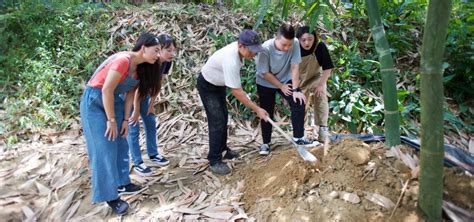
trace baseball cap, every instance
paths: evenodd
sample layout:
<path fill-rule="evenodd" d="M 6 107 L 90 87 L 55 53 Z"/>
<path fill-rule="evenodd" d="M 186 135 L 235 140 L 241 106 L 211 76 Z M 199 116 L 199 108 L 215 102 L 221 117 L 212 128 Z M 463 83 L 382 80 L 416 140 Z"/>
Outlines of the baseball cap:
<path fill-rule="evenodd" d="M 240 32 L 240 33 L 238 41 L 245 46 L 252 52 L 254 53 L 258 53 L 264 51 L 264 49 L 261 45 L 260 39 L 259 38 L 257 32 L 247 29 L 245 29 Z"/>

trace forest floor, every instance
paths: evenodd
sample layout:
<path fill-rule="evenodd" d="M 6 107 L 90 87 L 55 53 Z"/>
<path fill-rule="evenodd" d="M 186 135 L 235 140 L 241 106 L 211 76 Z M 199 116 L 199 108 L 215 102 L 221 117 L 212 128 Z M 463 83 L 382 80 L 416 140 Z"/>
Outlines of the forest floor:
<path fill-rule="evenodd" d="M 159 136 L 160 152 L 172 161 L 168 167 L 154 168 L 154 175 L 150 177 L 140 177 L 131 172 L 132 181 L 145 187 L 139 194 L 124 197 L 130 204 L 129 212 L 125 216 L 117 217 L 103 204 L 91 204 L 90 174 L 84 141 L 76 125 L 76 129 L 63 133 L 44 132 L 36 137 L 36 142 L 20 145 L 0 152 L 0 217 L 4 221 L 59 220 L 84 221 L 121 220 L 130 221 L 156 219 L 168 221 L 187 220 L 205 220 L 212 221 L 245 219 L 249 221 L 418 221 L 422 220 L 416 209 L 418 197 L 417 156 L 413 149 L 404 146 L 388 149 L 381 143 L 366 144 L 356 139 L 345 139 L 337 143 L 325 145 L 320 145 L 309 150 L 318 158 L 318 164 L 311 164 L 302 160 L 293 147 L 274 132 L 271 155 L 263 157 L 258 155 L 259 128 L 235 129 L 229 138 L 230 147 L 241 153 L 241 158 L 227 162 L 234 169 L 228 176 L 217 176 L 209 172 L 206 159 L 207 149 L 207 133 L 180 127 L 170 133 L 177 135 L 165 143 Z M 474 213 L 474 179 L 460 170 L 445 168 L 443 199 Z M 397 153 L 404 157 L 397 158 Z"/>

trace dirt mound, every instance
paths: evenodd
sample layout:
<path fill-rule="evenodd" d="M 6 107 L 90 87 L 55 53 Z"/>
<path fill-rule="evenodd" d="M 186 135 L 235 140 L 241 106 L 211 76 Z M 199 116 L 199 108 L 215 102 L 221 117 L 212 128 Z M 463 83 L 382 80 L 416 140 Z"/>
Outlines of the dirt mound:
<path fill-rule="evenodd" d="M 287 221 L 292 220 L 311 221 L 390 221 L 417 220 L 421 218 L 416 213 L 418 193 L 418 180 L 409 180 L 412 171 L 399 160 L 386 154 L 388 150 L 382 143 L 366 144 L 356 139 L 346 139 L 341 142 L 330 146 L 328 154 L 323 156 L 322 146 L 310 150 L 321 161 L 316 167 L 303 161 L 294 149 L 287 149 L 274 151 L 271 157 L 260 159 L 260 163 L 248 164 L 235 172 L 237 178 L 245 179 L 245 188 L 243 198 L 247 212 L 259 221 Z M 446 177 L 446 190 L 451 192 L 444 193 L 447 199 L 466 209 L 472 210 L 474 184 L 472 178 L 457 175 L 447 170 Z M 405 182 L 409 184 L 393 216 L 390 216 L 398 200 Z M 402 148 L 406 152 L 411 152 L 410 148 Z"/>

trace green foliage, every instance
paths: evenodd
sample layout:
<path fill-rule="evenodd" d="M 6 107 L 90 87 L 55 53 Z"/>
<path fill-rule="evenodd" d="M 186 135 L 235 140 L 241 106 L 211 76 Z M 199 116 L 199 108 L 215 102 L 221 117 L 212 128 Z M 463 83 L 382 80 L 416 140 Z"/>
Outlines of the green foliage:
<path fill-rule="evenodd" d="M 43 127 L 57 127 L 64 130 L 78 114 L 78 106 L 81 88 L 84 84 L 83 79 L 89 76 L 95 64 L 100 57 L 99 53 L 104 45 L 98 45 L 96 39 L 105 35 L 104 24 L 110 18 L 96 5 L 84 5 L 71 3 L 71 5 L 54 7 L 54 2 L 23 1 L 6 10 L 7 12 L 0 17 L 0 21 L 3 25 L 2 34 L 0 41 L 6 43 L 1 46 L 0 66 L 4 67 L 1 72 L 2 83 L 6 83 L 5 88 L 6 93 L 0 96 L 9 106 L 3 107 L 7 112 L 5 119 L 8 123 L 1 131 L 2 134 L 20 134 L 29 131 L 35 131 Z"/>
<path fill-rule="evenodd" d="M 44 127 L 66 128 L 77 117 L 81 88 L 97 64 L 111 51 L 121 50 L 118 45 L 111 49 L 106 41 L 109 37 L 105 28 L 112 19 L 107 11 L 121 6 L 116 4 L 92 4 L 81 1 L 26 0 L 20 1 L 0 1 L 0 67 L 0 98 L 3 102 L 0 106 L 0 111 L 7 114 L 1 117 L 0 134 L 9 136 L 6 142 L 14 143 L 22 139 L 21 134 Z M 352 7 L 347 7 L 345 12 L 336 16 L 327 0 L 288 1 L 250 0 L 223 1 L 235 10 L 253 15 L 255 20 L 244 21 L 250 26 L 257 26 L 264 39 L 270 38 L 286 16 L 298 15 L 303 23 L 324 27 L 322 38 L 327 44 L 336 67 L 328 85 L 329 92 L 333 95 L 330 99 L 330 124 L 336 130 L 348 130 L 355 133 L 364 132 L 381 132 L 383 123 L 381 84 L 376 53 L 369 35 L 367 15 L 363 1 L 353 1 Z M 399 71 L 398 96 L 402 131 L 405 135 L 418 134 L 419 104 L 419 78 L 418 69 L 420 56 L 418 52 L 426 10 L 427 0 L 398 0 L 394 1 L 379 1 L 385 29 Z M 454 131 L 473 130 L 472 98 L 474 90 L 473 75 L 474 46 L 473 41 L 473 4 L 465 1 L 455 1 L 447 39 L 445 71 L 445 94 L 455 100 L 449 100 L 450 108 L 445 109 L 446 128 Z M 255 78 L 255 63 L 247 60 L 241 72 L 242 86 L 252 100 L 257 102 Z M 229 94 L 228 99 L 233 115 L 246 119 L 255 119 L 255 114 Z M 236 40 L 236 35 L 229 32 L 218 35 L 210 31 L 209 35 L 215 42 L 214 51 Z M 277 99 L 277 111 L 288 114 L 288 110 L 281 99 Z M 205 1 L 211 4 L 218 1 Z M 185 10 L 197 10 L 192 7 Z"/>
<path fill-rule="evenodd" d="M 456 100 L 458 104 L 463 104 L 472 106 L 472 99 L 474 96 L 474 18 L 474 2 L 470 1 L 462 1 L 457 4 L 453 4 L 453 8 L 449 24 L 449 29 L 447 38 L 446 55 L 447 60 L 444 64 L 445 72 L 445 83 L 447 95 L 450 96 Z M 466 101 L 471 101 L 470 104 Z"/>

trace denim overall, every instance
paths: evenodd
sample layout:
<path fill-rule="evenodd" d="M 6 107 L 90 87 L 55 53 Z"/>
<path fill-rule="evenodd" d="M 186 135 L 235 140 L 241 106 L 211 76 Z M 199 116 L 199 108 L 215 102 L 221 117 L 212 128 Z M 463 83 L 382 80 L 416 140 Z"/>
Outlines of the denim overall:
<path fill-rule="evenodd" d="M 90 167 L 92 171 L 92 202 L 95 203 L 106 201 L 114 200 L 118 198 L 117 187 L 130 184 L 129 169 L 128 144 L 125 138 L 120 135 L 121 128 L 124 117 L 124 101 L 119 95 L 133 89 L 137 85 L 139 81 L 132 78 L 129 67 L 127 77 L 123 82 L 118 84 L 114 92 L 114 107 L 119 134 L 115 140 L 109 141 L 105 134 L 107 127 L 107 118 L 104 107 L 102 97 L 102 89 L 87 86 L 81 99 L 80 109 L 81 119 L 84 134 L 86 141 L 89 158 Z M 94 74 L 94 76 L 109 62 L 118 55 L 113 55 L 101 64 Z"/>
<path fill-rule="evenodd" d="M 145 131 L 146 144 L 147 154 L 149 156 L 154 156 L 159 154 L 158 149 L 157 141 L 156 116 L 154 113 L 147 114 L 150 105 L 153 105 L 150 96 L 147 96 L 140 100 L 140 116 L 141 116 Z M 141 155 L 139 139 L 140 133 L 140 125 L 139 121 L 135 124 L 129 125 L 129 131 L 127 139 L 129 145 L 130 153 L 135 166 L 143 162 L 142 155 Z M 160 75 L 166 75 L 171 67 L 172 62 L 167 62 L 163 64 L 169 64 L 168 69 L 160 67 Z"/>

